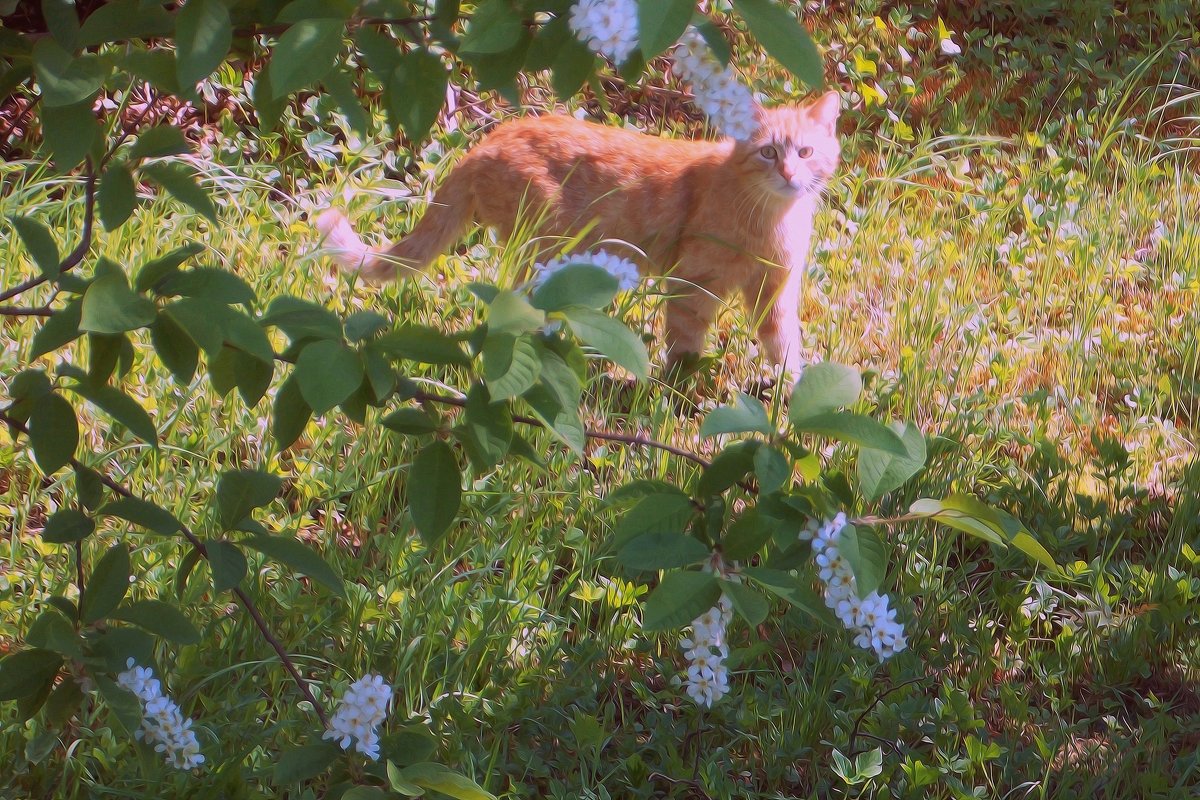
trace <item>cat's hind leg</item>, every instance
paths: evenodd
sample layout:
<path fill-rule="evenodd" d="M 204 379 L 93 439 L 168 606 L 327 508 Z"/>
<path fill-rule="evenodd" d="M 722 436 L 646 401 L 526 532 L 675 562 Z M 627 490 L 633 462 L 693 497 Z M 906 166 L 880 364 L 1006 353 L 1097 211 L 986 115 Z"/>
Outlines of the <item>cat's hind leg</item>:
<path fill-rule="evenodd" d="M 743 294 L 748 311 L 757 328 L 757 334 L 771 363 L 783 371 L 783 380 L 789 384 L 797 380 L 804 366 L 799 308 L 802 271 L 768 266 L 761 281 L 753 281 L 743 286 Z"/>
<path fill-rule="evenodd" d="M 696 360 L 702 352 L 707 331 L 715 319 L 720 303 L 720 297 L 700 286 L 669 280 L 667 284 L 672 293 L 667 302 L 665 330 L 668 369 L 674 369 L 686 362 Z"/>

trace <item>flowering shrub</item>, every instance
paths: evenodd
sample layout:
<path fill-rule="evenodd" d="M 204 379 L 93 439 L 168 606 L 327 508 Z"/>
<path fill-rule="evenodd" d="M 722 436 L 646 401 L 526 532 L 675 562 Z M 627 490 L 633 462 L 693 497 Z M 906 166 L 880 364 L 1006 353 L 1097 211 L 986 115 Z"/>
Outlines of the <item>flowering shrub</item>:
<path fill-rule="evenodd" d="M 840 507 L 873 502 L 907 481 L 925 462 L 924 436 L 911 425 L 886 425 L 853 410 L 863 385 L 857 369 L 825 364 L 807 369 L 790 398 L 788 429 L 779 432 L 761 402 L 744 395 L 704 419 L 703 437 L 729 437 L 710 459 L 644 438 L 588 428 L 580 413 L 590 351 L 645 381 L 651 367 L 645 342 L 610 312 L 615 294 L 636 284 L 633 265 L 603 252 L 544 264 L 529 291 L 473 283 L 480 318 L 468 329 L 448 332 L 366 310 L 340 316 L 319 304 L 282 293 L 269 298 L 229 270 L 191 264 L 204 244 L 190 241 L 133 269 L 92 253 L 97 229 L 119 230 L 152 190 L 163 192 L 215 226 L 223 218 L 186 157 L 192 147 L 175 126 L 141 127 L 141 117 L 101 126 L 97 113 L 133 76 L 152 85 L 155 97 L 186 98 L 229 58 L 234 41 L 255 52 L 254 98 L 261 128 L 271 129 L 291 97 L 321 89 L 365 137 L 373 124 L 358 96 L 378 89 L 392 129 L 417 143 L 428 134 L 445 102 L 451 59 L 480 86 L 508 91 L 535 43 L 559 93 L 570 95 L 597 70 L 593 49 L 618 62 L 657 56 L 684 36 L 675 63 L 716 125 L 735 137 L 749 136 L 748 94 L 688 28 L 691 3 L 585 2 L 565 14 L 560 3 L 481 2 L 468 19 L 450 2 L 432 16 L 395 21 L 360 15 L 353 5 L 294 3 L 277 12 L 232 8 L 220 0 L 190 0 L 177 9 L 119 0 L 82 19 L 73 3 L 50 4 L 49 28 L 31 44 L 20 37 L 0 37 L 3 78 L 37 101 L 42 146 L 85 212 L 72 249 L 60 254 L 55 234 L 30 214 L 11 222 L 33 266 L 30 278 L 0 291 L 0 297 L 9 316 L 37 319 L 37 331 L 21 342 L 25 367 L 6 382 L 10 401 L 0 418 L 62 498 L 45 522 L 41 542 L 75 556 L 47 562 L 74 590 L 44 597 L 20 647 L 0 661 L 0 701 L 16 701 L 22 718 L 63 726 L 86 709 L 85 696 L 118 717 L 136 699 L 141 712 L 137 735 L 180 770 L 225 763 L 213 749 L 203 756 L 188 720 L 146 666 L 156 648 L 196 646 L 203 636 L 177 601 L 127 596 L 143 565 L 131 559 L 131 531 L 152 533 L 178 549 L 176 586 L 180 594 L 202 580 L 204 593 L 242 608 L 316 717 L 322 742 L 284 751 L 275 779 L 282 787 L 323 774 L 351 744 L 380 769 L 351 775 L 371 797 L 385 784 L 412 796 L 431 789 L 467 799 L 492 796 L 468 780 L 428 761 L 407 761 L 383 734 L 392 689 L 377 675 L 353 683 L 330 716 L 309 684 L 323 673 L 303 674 L 252 594 L 248 553 L 308 578 L 335 603 L 348 597 L 343 577 L 294 534 L 269 530 L 259 511 L 280 496 L 283 480 L 262 466 L 196 467 L 211 504 L 182 520 L 152 497 L 135 496 L 94 436 L 81 435 L 78 407 L 85 401 L 154 451 L 177 432 L 156 409 L 138 402 L 121 382 L 153 359 L 170 372 L 185 396 L 204 373 L 216 390 L 257 409 L 269 398 L 270 436 L 281 453 L 297 442 L 313 418 L 338 416 L 410 440 L 415 454 L 402 482 L 411 527 L 430 545 L 441 542 L 461 515 L 465 466 L 482 475 L 509 458 L 541 459 L 517 426 L 538 430 L 577 455 L 591 438 L 660 448 L 701 468 L 681 486 L 627 487 L 623 497 L 637 501 L 620 522 L 617 558 L 656 585 L 643 610 L 646 631 L 691 629 L 687 694 L 708 706 L 730 691 L 725 634 L 735 614 L 753 626 L 765 622 L 777 597 L 822 620 L 812 574 L 796 569 L 801 530 Z M 875 528 L 928 518 L 1003 547 L 1013 546 L 1052 566 L 1049 556 L 1021 523 L 966 496 L 921 500 L 898 519 L 856 518 L 834 536 L 813 539 L 822 578 L 837 610 L 882 659 L 904 649 L 906 641 L 881 588 L 889 559 Z M 733 8 L 774 57 L 813 86 L 820 82 L 820 59 L 793 12 L 767 0 L 738 0 Z M 856 447 L 857 483 L 840 494 L 822 476 L 819 442 Z M 414 364 L 446 369 L 463 388 L 434 393 L 409 377 Z M 692 569 L 717 562 L 747 564 L 738 570 Z"/>

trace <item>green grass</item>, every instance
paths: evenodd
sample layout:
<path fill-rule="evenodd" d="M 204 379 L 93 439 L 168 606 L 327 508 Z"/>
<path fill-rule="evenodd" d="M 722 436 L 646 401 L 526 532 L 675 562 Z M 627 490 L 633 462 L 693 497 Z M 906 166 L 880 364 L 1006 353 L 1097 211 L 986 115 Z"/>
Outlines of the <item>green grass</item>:
<path fill-rule="evenodd" d="M 207 532 L 204 515 L 220 469 L 261 464 L 288 480 L 263 517 L 273 531 L 298 532 L 347 578 L 346 602 L 268 562 L 255 562 L 248 588 L 324 702 L 367 670 L 383 673 L 397 690 L 389 729 L 425 724 L 438 736 L 437 758 L 505 797 L 1190 797 L 1200 790 L 1200 644 L 1195 635 L 1200 605 L 1200 420 L 1200 181 L 1192 167 L 1124 135 L 1094 157 L 1065 129 L 1046 142 L 954 136 L 891 146 L 861 134 L 820 218 L 803 317 L 811 357 L 858 364 L 873 375 L 863 407 L 917 422 L 930 439 L 929 469 L 869 511 L 897 512 L 919 497 L 969 491 L 1022 517 L 1068 569 L 1063 577 L 1038 576 L 1027 561 L 921 525 L 895 529 L 889 582 L 911 634 L 911 650 L 885 665 L 782 607 L 760 630 L 733 630 L 734 693 L 702 714 L 672 682 L 682 662 L 674 637 L 644 637 L 638 624 L 643 585 L 608 558 L 606 543 L 617 515 L 602 499 L 614 486 L 639 477 L 686 482 L 694 468 L 660 452 L 606 445 L 590 450 L 588 466 L 532 431 L 550 466 L 543 472 L 517 460 L 471 480 L 463 513 L 446 542 L 429 549 L 414 536 L 404 502 L 411 447 L 372 423 L 361 429 L 334 415 L 310 424 L 298 446 L 280 453 L 265 430 L 270 406 L 219 396 L 204 379 L 182 388 L 141 345 L 124 385 L 156 418 L 163 443 L 157 453 L 93 415 L 86 433 L 92 463 Z M 362 770 L 349 758 L 311 787 L 277 787 L 270 778 L 279 753 L 318 734 L 317 720 L 242 611 L 192 579 L 181 602 L 205 643 L 156 653 L 172 693 L 194 719 L 209 763 L 199 778 L 176 774 L 131 741 L 101 704 L 89 704 L 62 730 L 0 715 L 0 750 L 9 755 L 0 795 L 18 797 L 315 797 Z M 257 289 L 259 310 L 280 293 L 310 298 L 343 313 L 370 308 L 453 331 L 471 324 L 470 279 L 514 280 L 517 258 L 478 233 L 425 278 L 377 290 L 353 284 L 315 255 L 305 213 L 348 186 L 359 225 L 398 236 L 420 214 L 424 200 L 402 198 L 373 151 L 332 166 L 269 138 L 250 162 L 219 152 L 201 165 L 223 203 L 218 227 L 161 198 L 149 200 L 125 227 L 99 236 L 94 251 L 130 268 L 190 240 L 205 246 L 197 261 L 233 270 Z M 688 383 L 630 385 L 597 362 L 584 404 L 590 425 L 642 433 L 699 451 L 699 414 L 759 376 L 744 311 L 731 305 L 711 339 L 702 375 Z M 0 568 L 0 647 L 15 648 L 47 595 L 74 593 L 71 551 L 39 540 L 46 514 L 73 499 L 71 480 L 44 480 L 24 448 L 0 449 L 0 507 L 11 519 Z M 20 162 L 1 167 L 0 214 L 36 214 L 70 248 L 80 222 L 79 187 Z M 169 597 L 184 546 L 109 525 L 84 545 L 89 557 L 118 539 L 135 546 L 136 597 Z M 882 749 L 883 775 L 849 788 L 833 770 L 833 755 Z M 36 321 L 6 319 L 0 376 L 23 366 Z M 0 244 L 0 287 L 34 274 L 22 247 L 9 235 Z M 1058 601 L 1041 619 L 1021 613 L 1037 576 Z M 627 300 L 629 318 L 658 325 L 654 291 Z M 463 372 L 428 368 L 412 375 L 435 386 L 465 387 Z M 1127 264 L 1159 221 L 1167 232 L 1152 251 Z M 1081 237 L 1056 235 L 1070 202 Z M 1047 208 L 1045 220 L 1024 213 L 1025 196 Z"/>

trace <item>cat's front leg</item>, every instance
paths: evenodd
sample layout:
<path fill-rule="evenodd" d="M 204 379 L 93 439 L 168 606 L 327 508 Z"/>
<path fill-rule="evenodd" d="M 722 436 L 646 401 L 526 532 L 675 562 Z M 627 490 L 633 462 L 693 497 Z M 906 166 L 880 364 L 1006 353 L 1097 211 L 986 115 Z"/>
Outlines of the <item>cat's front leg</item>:
<path fill-rule="evenodd" d="M 773 267 L 762 282 L 746 286 L 744 292 L 747 306 L 757 326 L 757 335 L 771 364 L 780 369 L 780 381 L 791 386 L 799 377 L 805 364 L 799 315 L 800 286 L 802 269 L 788 270 Z"/>
<path fill-rule="evenodd" d="M 700 287 L 674 288 L 675 293 L 667 301 L 665 332 L 668 372 L 691 360 L 695 360 L 702 352 L 707 331 L 714 320 L 719 306 L 719 298 Z"/>

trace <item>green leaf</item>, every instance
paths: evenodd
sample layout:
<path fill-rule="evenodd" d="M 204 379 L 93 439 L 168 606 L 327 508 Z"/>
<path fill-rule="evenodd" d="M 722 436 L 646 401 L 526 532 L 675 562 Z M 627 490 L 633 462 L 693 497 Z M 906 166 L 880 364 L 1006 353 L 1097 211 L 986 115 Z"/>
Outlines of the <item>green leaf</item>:
<path fill-rule="evenodd" d="M 646 60 L 650 59 L 661 53 L 669 46 L 677 42 L 684 32 L 695 10 L 695 3 L 691 0 L 638 0 L 638 23 L 639 47 Z"/>
<path fill-rule="evenodd" d="M 604 308 L 612 302 L 618 290 L 618 280 L 601 267 L 582 262 L 570 264 L 551 274 L 533 293 L 531 303 L 534 308 L 549 312 L 562 310 L 572 305 L 598 309 Z"/>
<path fill-rule="evenodd" d="M 1061 571 L 1051 555 L 1029 530 L 1017 519 L 1008 513 L 992 507 L 969 495 L 953 494 L 941 500 L 921 499 L 911 504 L 910 513 L 930 517 L 947 526 L 1004 546 L 1013 545 L 1035 561 L 1052 570 Z"/>
<path fill-rule="evenodd" d="M 386 427 L 398 433 L 409 435 L 420 435 L 432 433 L 438 431 L 441 427 L 440 421 L 421 408 L 401 408 L 384 417 L 380 422 Z"/>
<path fill-rule="evenodd" d="M 646 571 L 663 570 L 690 566 L 701 563 L 711 556 L 710 550 L 695 537 L 681 533 L 664 531 L 643 534 L 631 540 L 618 551 L 616 557 L 619 562 L 631 569 Z"/>
<path fill-rule="evenodd" d="M 640 380 L 649 379 L 649 358 L 643 341 L 621 322 L 591 309 L 580 307 L 572 307 L 562 311 L 573 332 L 585 343 L 627 370 Z"/>
<path fill-rule="evenodd" d="M 793 425 L 806 418 L 828 413 L 842 407 L 853 405 L 859 399 L 863 386 L 861 376 L 856 368 L 829 362 L 824 362 L 806 367 L 792 392 L 789 404 L 789 418 Z"/>
<path fill-rule="evenodd" d="M 281 785 L 289 785 L 314 778 L 325 772 L 341 755 L 341 750 L 332 742 L 297 747 L 285 750 L 280 754 L 274 769 L 274 783 Z"/>
<path fill-rule="evenodd" d="M 272 58 L 268 68 L 274 97 L 280 98 L 318 82 L 331 71 L 341 49 L 345 23 L 337 19 L 305 19 L 294 24 L 283 33 L 272 50 Z"/>
<path fill-rule="evenodd" d="M 496 800 L 495 796 L 488 792 L 468 778 L 440 764 L 429 762 L 420 762 L 404 768 L 401 772 L 402 778 L 406 781 L 427 789 L 431 789 L 459 800 Z"/>
<path fill-rule="evenodd" d="M 153 289 L 161 281 L 178 271 L 179 266 L 185 261 L 203 251 L 203 246 L 196 242 L 190 242 L 142 265 L 138 272 L 134 282 L 134 289 L 139 292 L 143 292 Z"/>
<path fill-rule="evenodd" d="M 826 607 L 822 598 L 811 586 L 789 572 L 763 567 L 743 567 L 741 574 L 763 588 L 780 597 L 818 621 L 833 627 L 842 627 L 830 610 Z"/>
<path fill-rule="evenodd" d="M 524 30 L 524 24 L 520 15 L 512 6 L 509 0 L 485 0 L 476 10 L 469 23 L 461 47 L 461 52 L 475 54 L 491 54 L 500 53 L 508 50 L 518 43 Z"/>
<path fill-rule="evenodd" d="M 373 786 L 367 786 L 359 785 L 350 788 L 340 795 L 340 800 L 388 800 L 388 795 L 383 789 Z"/>
<path fill-rule="evenodd" d="M 215 224 L 217 220 L 216 208 L 208 194 L 199 184 L 192 170 L 182 164 L 176 163 L 154 163 L 142 167 L 142 173 L 161 186 L 176 199 L 202 215 Z"/>
<path fill-rule="evenodd" d="M 552 65 L 552 86 L 556 94 L 564 100 L 576 94 L 592 74 L 596 61 L 596 56 L 585 43 L 581 42 L 572 36 L 568 36 L 556 53 Z"/>
<path fill-rule="evenodd" d="M 425 49 L 417 48 L 401 56 L 397 65 L 394 69 L 388 85 L 388 108 L 394 120 L 400 124 L 408 138 L 415 143 L 423 141 L 433 125 L 445 101 L 449 74 L 445 65 L 438 56 Z"/>
<path fill-rule="evenodd" d="M 345 591 L 342 579 L 330 565 L 315 552 L 295 538 L 284 536 L 259 535 L 241 540 L 241 544 L 256 550 L 328 587 L 340 596 L 345 597 Z"/>
<path fill-rule="evenodd" d="M 111 70 L 106 61 L 98 56 L 89 54 L 75 57 L 53 39 L 44 38 L 37 41 L 32 50 L 33 63 L 44 106 L 50 108 L 74 105 L 90 98 L 100 89 Z"/>
<path fill-rule="evenodd" d="M 863 598 L 880 587 L 886 574 L 887 556 L 886 549 L 874 529 L 869 527 L 859 528 L 853 525 L 846 525 L 839 534 L 838 550 L 849 564 L 854 574 L 858 595 Z"/>
<path fill-rule="evenodd" d="M 43 108 L 40 114 L 43 141 L 56 168 L 62 172 L 67 172 L 79 164 L 90 152 L 102 134 L 102 128 L 94 112 L 91 99 L 75 104 Z"/>
<path fill-rule="evenodd" d="M 277 496 L 282 486 L 282 478 L 260 470 L 233 470 L 222 473 L 218 481 L 216 500 L 219 520 L 224 530 L 232 530 L 255 509 L 271 503 Z"/>
<path fill-rule="evenodd" d="M 683 535 L 695 511 L 690 497 L 677 490 L 668 492 L 653 492 L 643 497 L 617 521 L 613 536 L 614 546 L 619 549 L 635 538 L 648 533 L 675 533 Z"/>
<path fill-rule="evenodd" d="M 110 386 L 79 383 L 68 388 L 79 394 L 129 429 L 134 435 L 157 448 L 157 432 L 153 422 L 144 409 L 132 398 L 120 390 Z"/>
<path fill-rule="evenodd" d="M 52 650 L 68 658 L 79 659 L 83 657 L 80 635 L 76 631 L 72 623 L 59 609 L 51 607 L 38 616 L 26 634 L 26 642 L 33 647 Z"/>
<path fill-rule="evenodd" d="M 130 169 L 124 161 L 118 161 L 107 168 L 101 177 L 97 199 L 100 219 L 106 231 L 112 231 L 129 219 L 137 205 L 136 188 Z"/>
<path fill-rule="evenodd" d="M 542 368 L 542 362 L 533 339 L 527 335 L 518 337 L 508 334 L 489 334 L 483 349 L 483 374 L 493 400 L 505 400 L 523 394 L 537 382 Z"/>
<path fill-rule="evenodd" d="M 383 758 L 400 766 L 421 762 L 432 756 L 437 749 L 439 742 L 424 725 L 415 724 L 401 727 L 393 733 L 381 737 L 380 750 Z"/>
<path fill-rule="evenodd" d="M 711 497 L 722 493 L 746 477 L 754 468 L 754 456 L 762 444 L 759 440 L 746 440 L 728 446 L 714 458 L 709 466 L 704 469 L 697 484 L 697 495 L 704 497 Z"/>
<path fill-rule="evenodd" d="M 44 706 L 43 717 L 48 727 L 53 730 L 61 728 L 72 718 L 82 705 L 83 697 L 82 689 L 75 680 L 67 680 L 59 683 L 52 691 Z"/>
<path fill-rule="evenodd" d="M 321 305 L 287 295 L 274 298 L 261 320 L 261 325 L 278 327 L 294 342 L 310 338 L 341 340 L 343 327 L 340 319 L 333 312 Z"/>
<path fill-rule="evenodd" d="M 501 462 L 507 454 L 513 435 L 513 424 L 512 415 L 507 403 L 493 403 L 486 387 L 477 382 L 468 393 L 462 423 L 459 428 L 461 439 L 476 468 L 481 472 L 491 469 Z"/>
<path fill-rule="evenodd" d="M 88 578 L 80 609 L 82 622 L 91 623 L 106 617 L 119 605 L 129 589 L 130 565 L 130 554 L 126 545 L 118 544 L 111 547 L 95 566 Z"/>
<path fill-rule="evenodd" d="M 35 694 L 55 678 L 63 662 L 62 656 L 51 651 L 38 648 L 33 648 L 11 654 L 0 661 L 0 701 L 15 700 Z"/>
<path fill-rule="evenodd" d="M 49 517 L 42 532 L 43 541 L 56 544 L 63 544 L 77 542 L 92 534 L 95 529 L 95 522 L 81 511 L 70 508 L 61 508 Z"/>
<path fill-rule="evenodd" d="M 176 127 L 168 125 L 159 125 L 147 129 L 140 132 L 127 154 L 128 162 L 135 163 L 143 159 L 176 155 L 188 152 L 190 148 L 182 132 Z"/>
<path fill-rule="evenodd" d="M 784 454 L 774 447 L 765 445 L 757 449 L 753 456 L 754 471 L 759 483 L 760 492 L 769 493 L 785 487 L 792 477 L 792 467 Z"/>
<path fill-rule="evenodd" d="M 716 577 L 711 573 L 692 571 L 676 571 L 666 573 L 659 585 L 645 601 L 643 613 L 643 630 L 648 632 L 683 628 L 717 604 L 721 593 Z"/>
<path fill-rule="evenodd" d="M 28 420 L 29 436 L 35 459 L 45 474 L 51 475 L 70 461 L 77 449 L 79 438 L 78 425 L 74 409 L 69 402 L 57 394 L 51 394 L 37 401 Z"/>
<path fill-rule="evenodd" d="M 815 89 L 821 87 L 824 81 L 821 56 L 807 31 L 799 22 L 791 9 L 769 0 L 733 0 L 734 7 L 747 23 L 756 40 L 778 61 L 796 76 Z"/>
<path fill-rule="evenodd" d="M 543 422 L 554 436 L 578 454 L 582 453 L 586 443 L 586 435 L 584 426 L 579 414 L 577 401 L 570 406 L 564 405 L 556 393 L 541 385 L 536 385 L 524 392 L 524 398 L 538 419 Z"/>
<path fill-rule="evenodd" d="M 206 298 L 225 305 L 251 305 L 256 299 L 255 293 L 246 281 L 228 270 L 208 267 L 200 267 L 183 272 L 175 271 L 155 283 L 155 292 L 161 296 L 173 296 L 178 295 Z"/>
<path fill-rule="evenodd" d="M 797 432 L 810 433 L 853 443 L 865 448 L 874 449 L 901 456 L 906 456 L 908 452 L 905 444 L 895 432 L 872 418 L 843 411 L 820 414 L 791 422 Z"/>
<path fill-rule="evenodd" d="M 64 49 L 69 51 L 75 49 L 80 27 L 79 19 L 74 0 L 41 0 L 41 9 L 47 28 L 54 38 Z"/>
<path fill-rule="evenodd" d="M 99 505 L 103 497 L 103 485 L 99 473 L 81 464 L 74 465 L 76 494 L 83 506 L 89 510 L 95 510 Z"/>
<path fill-rule="evenodd" d="M 776 520 L 759 512 L 758 507 L 750 507 L 741 513 L 729 526 L 721 538 L 721 548 L 727 560 L 747 561 L 763 547 L 771 538 L 777 526 Z"/>
<path fill-rule="evenodd" d="M 92 47 L 103 43 L 121 40 L 131 40 L 170 36 L 175 27 L 175 17 L 157 3 L 148 3 L 143 0 L 117 0 L 95 7 L 82 24 L 77 46 Z"/>
<path fill-rule="evenodd" d="M 358 311 L 347 317 L 344 324 L 346 337 L 353 342 L 364 340 L 376 335 L 386 329 L 389 323 L 388 318 L 378 313 L 371 311 Z"/>
<path fill-rule="evenodd" d="M 76 299 L 55 312 L 43 324 L 31 341 L 30 361 L 36 359 L 73 341 L 81 335 L 79 328 L 82 316 L 82 300 Z"/>
<path fill-rule="evenodd" d="M 210 75 L 224 60 L 230 49 L 233 36 L 232 24 L 229 13 L 223 0 L 188 0 L 179 11 L 176 20 L 176 56 L 178 81 L 186 89 L 191 89 L 196 83 Z"/>
<path fill-rule="evenodd" d="M 125 520 L 137 526 L 161 535 L 170 536 L 182 531 L 182 525 L 176 517 L 165 509 L 149 501 L 134 497 L 122 497 L 108 503 L 96 511 L 98 516 L 114 516 Z"/>
<path fill-rule="evenodd" d="M 359 388 L 364 376 L 364 368 L 362 360 L 358 353 L 342 344 L 331 340 L 322 340 L 307 345 L 301 352 L 295 366 L 294 375 L 304 399 L 316 414 L 322 414 L 347 399 Z"/>
<path fill-rule="evenodd" d="M 458 464 L 451 448 L 444 442 L 439 440 L 426 445 L 417 455 L 410 470 L 407 495 L 411 514 L 418 531 L 428 544 L 432 545 L 443 537 L 457 516 L 461 502 L 461 476 Z"/>
<path fill-rule="evenodd" d="M 132 623 L 160 637 L 181 645 L 198 644 L 201 640 L 200 633 L 187 617 L 176 607 L 160 600 L 146 599 L 124 605 L 111 615 L 112 618 Z"/>
<path fill-rule="evenodd" d="M 540 329 L 545 323 L 545 314 L 532 306 L 523 297 L 512 291 L 503 290 L 489 303 L 488 322 L 489 335 L 508 334 L 515 336 Z"/>
<path fill-rule="evenodd" d="M 179 383 L 186 385 L 192 380 L 198 364 L 199 348 L 184 329 L 167 312 L 159 315 L 151 329 L 151 340 L 157 355 Z"/>
<path fill-rule="evenodd" d="M 141 702 L 133 693 L 121 687 L 105 675 L 94 676 L 98 693 L 114 716 L 121 727 L 131 736 L 137 731 L 141 729 L 141 723 L 143 718 Z"/>
<path fill-rule="evenodd" d="M 13 216 L 10 220 L 26 249 L 43 276 L 52 280 L 59 276 L 61 261 L 57 245 L 50 232 L 43 224 L 29 217 Z"/>
<path fill-rule="evenodd" d="M 338 106 L 338 110 L 346 117 L 351 129 L 360 137 L 365 139 L 370 136 L 371 128 L 370 117 L 356 93 L 354 78 L 345 71 L 341 70 L 334 70 L 325 76 L 322 80 L 323 85 Z"/>
<path fill-rule="evenodd" d="M 718 407 L 707 415 L 700 428 L 700 437 L 707 437 L 731 433 L 759 432 L 769 436 L 775 432 L 770 422 L 765 408 L 759 400 L 741 392 L 736 392 L 733 406 Z"/>
<path fill-rule="evenodd" d="M 294 375 L 289 377 L 281 386 L 274 403 L 272 417 L 272 432 L 279 449 L 285 449 L 295 443 L 302 433 L 313 413 L 311 408 L 304 399 Z"/>
<path fill-rule="evenodd" d="M 730 46 L 722 30 L 710 19 L 698 16 L 696 27 L 717 60 L 724 66 L 729 64 L 732 55 Z"/>
<path fill-rule="evenodd" d="M 157 308 L 151 300 L 134 292 L 122 271 L 110 271 L 95 279 L 84 294 L 80 330 L 94 333 L 109 334 L 121 333 L 152 325 L 157 315 Z"/>
<path fill-rule="evenodd" d="M 904 443 L 907 453 L 903 456 L 866 448 L 859 450 L 857 466 L 859 484 L 865 498 L 869 501 L 877 500 L 887 493 L 899 487 L 923 467 L 926 459 L 926 444 L 924 436 L 915 424 L 892 423 L 891 427 Z"/>
<path fill-rule="evenodd" d="M 383 335 L 371 342 L 370 347 L 391 357 L 438 365 L 469 365 L 470 359 L 457 342 L 436 329 L 418 325 L 405 325 Z"/>
<path fill-rule="evenodd" d="M 179 96 L 185 93 L 184 88 L 179 84 L 176 73 L 176 64 L 173 51 L 162 49 L 143 50 L 129 49 L 116 58 L 117 67 L 134 77 L 152 84 L 164 94 Z M 117 0 L 100 8 L 86 20 L 90 22 L 106 9 L 121 5 L 128 0 Z M 168 31 L 173 27 L 173 18 L 168 17 Z M 141 0 L 132 0 L 136 3 Z"/>
<path fill-rule="evenodd" d="M 244 554 L 232 543 L 220 540 L 211 540 L 206 542 L 207 560 L 212 573 L 214 589 L 217 593 L 236 588 L 244 578 L 247 571 L 247 564 Z"/>
<path fill-rule="evenodd" d="M 770 602 L 766 597 L 742 583 L 724 580 L 720 580 L 720 585 L 723 593 L 729 597 L 736 612 L 752 626 L 757 626 L 765 620 L 770 610 Z"/>

